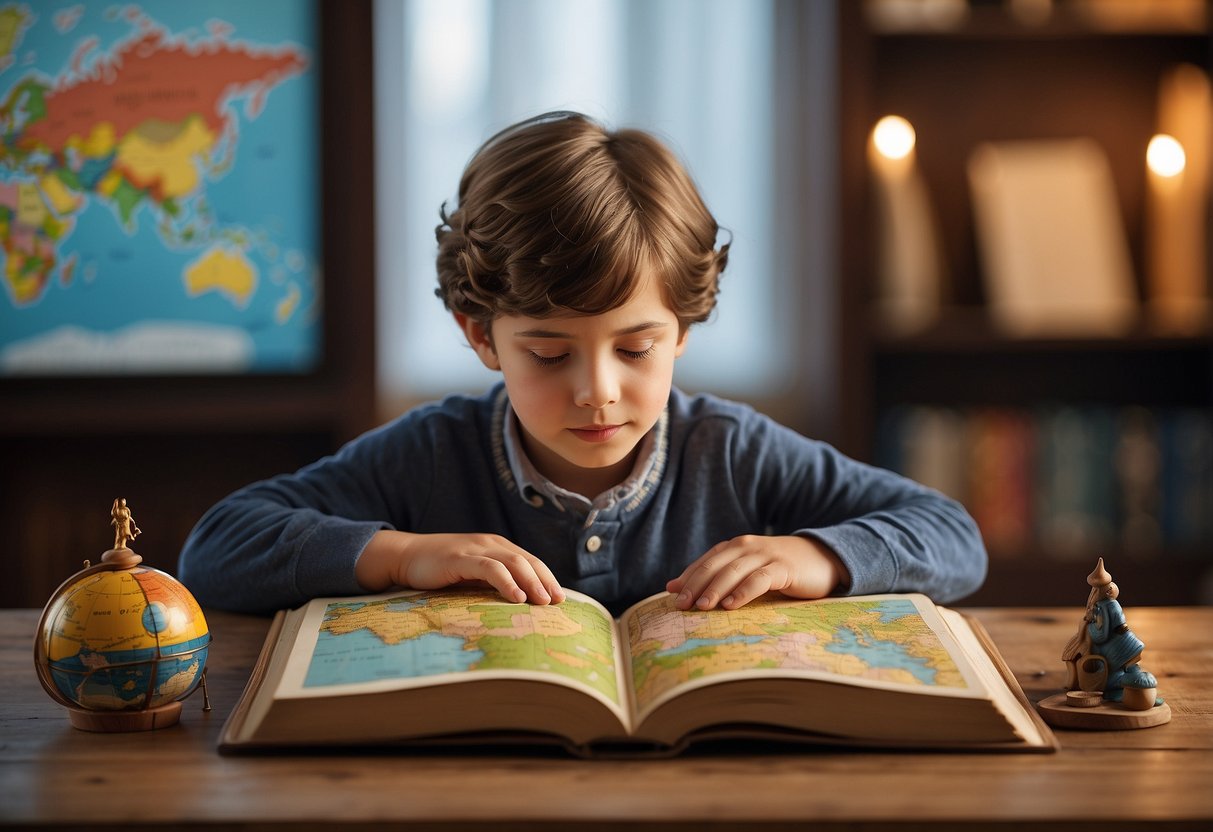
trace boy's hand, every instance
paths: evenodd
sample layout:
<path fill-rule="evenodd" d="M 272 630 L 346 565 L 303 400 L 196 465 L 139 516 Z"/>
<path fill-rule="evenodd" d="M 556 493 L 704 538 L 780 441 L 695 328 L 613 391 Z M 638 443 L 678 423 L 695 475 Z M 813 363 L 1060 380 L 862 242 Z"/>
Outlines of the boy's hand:
<path fill-rule="evenodd" d="M 835 553 L 820 543 L 801 536 L 775 536 L 743 535 L 716 545 L 684 570 L 682 574 L 667 583 L 667 590 L 678 594 L 675 604 L 678 609 L 696 608 L 706 610 L 719 606 L 725 609 L 735 609 L 771 590 L 778 591 L 790 597 L 807 599 L 824 597 L 849 578 L 847 570 Z"/>
<path fill-rule="evenodd" d="M 484 582 L 496 589 L 506 600 L 518 603 L 527 602 L 542 605 L 562 602 L 565 596 L 554 575 L 541 560 L 499 535 L 487 534 L 415 534 L 386 530 L 375 533 L 355 564 L 355 577 L 368 592 L 384 591 L 393 586 L 421 589 L 435 589 L 471 581 Z"/>

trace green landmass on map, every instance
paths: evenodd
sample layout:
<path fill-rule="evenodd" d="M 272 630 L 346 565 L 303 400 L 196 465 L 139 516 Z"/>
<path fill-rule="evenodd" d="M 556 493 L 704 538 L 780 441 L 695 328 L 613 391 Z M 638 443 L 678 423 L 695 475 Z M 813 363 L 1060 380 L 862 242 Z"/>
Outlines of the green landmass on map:
<path fill-rule="evenodd" d="M 966 687 L 965 680 L 950 654 L 910 601 L 850 601 L 843 599 L 803 602 L 771 595 L 735 610 L 677 611 L 670 596 L 662 596 L 640 605 L 628 618 L 632 683 L 639 711 L 643 711 L 670 691 L 687 682 L 726 673 L 749 670 L 785 670 L 832 674 L 858 680 L 917 686 Z"/>
<path fill-rule="evenodd" d="M 541 606 L 503 602 L 495 593 L 455 592 L 435 595 L 403 596 L 355 604 L 330 604 L 320 632 L 336 639 L 363 631 L 372 633 L 380 650 L 434 635 L 450 637 L 442 644 L 460 655 L 441 665 L 446 672 L 499 670 L 526 671 L 562 676 L 600 692 L 612 702 L 619 703 L 618 683 L 613 652 L 613 623 L 595 604 L 568 598 L 562 604 Z M 326 645 L 326 655 L 341 647 Z M 413 675 L 402 667 L 400 676 Z"/>

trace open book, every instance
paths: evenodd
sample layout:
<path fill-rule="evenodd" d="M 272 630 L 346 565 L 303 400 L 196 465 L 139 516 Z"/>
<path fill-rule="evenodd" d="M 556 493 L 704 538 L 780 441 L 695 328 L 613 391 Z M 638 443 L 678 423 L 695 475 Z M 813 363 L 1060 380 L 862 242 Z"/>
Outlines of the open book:
<path fill-rule="evenodd" d="M 509 603 L 486 590 L 445 590 L 317 600 L 277 616 L 241 701 L 226 724 L 219 746 L 224 752 L 257 747 L 551 740 L 587 756 L 602 751 L 675 752 L 695 740 L 737 736 L 860 745 L 1053 751 L 1057 745 L 979 625 L 918 595 L 885 595 L 803 601 L 770 594 L 734 611 L 679 611 L 665 592 L 639 602 L 616 620 L 595 600 L 570 590 L 562 604 L 545 606 Z"/>

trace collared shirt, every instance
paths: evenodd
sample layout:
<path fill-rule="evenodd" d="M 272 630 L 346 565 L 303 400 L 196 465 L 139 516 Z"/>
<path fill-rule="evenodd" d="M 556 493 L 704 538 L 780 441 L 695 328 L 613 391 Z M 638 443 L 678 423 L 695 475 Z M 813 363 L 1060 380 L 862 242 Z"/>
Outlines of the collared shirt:
<path fill-rule="evenodd" d="M 570 511 L 583 518 L 586 527 L 591 526 L 599 514 L 639 495 L 645 484 L 660 475 L 660 461 L 664 459 L 668 442 L 668 412 L 663 410 L 658 422 L 641 440 L 631 473 L 624 481 L 592 498 L 563 488 L 550 481 L 537 470 L 526 453 L 521 437 L 517 416 L 507 401 L 503 409 L 501 425 L 504 449 L 510 471 L 523 499 L 537 508 L 545 498 L 564 511 Z"/>

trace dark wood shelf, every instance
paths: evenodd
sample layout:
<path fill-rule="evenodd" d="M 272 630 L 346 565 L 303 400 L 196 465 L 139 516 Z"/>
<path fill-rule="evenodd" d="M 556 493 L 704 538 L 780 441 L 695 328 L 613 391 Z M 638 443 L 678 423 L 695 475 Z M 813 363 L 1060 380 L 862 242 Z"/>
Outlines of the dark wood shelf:
<path fill-rule="evenodd" d="M 342 435 L 364 428 L 368 420 L 361 407 L 357 414 L 332 386 L 319 378 L 177 378 L 157 379 L 80 379 L 61 384 L 43 381 L 25 387 L 8 399 L 20 405 L 0 409 L 0 436 L 109 435 L 125 433 L 159 433 L 187 431 L 204 434 L 228 431 L 255 431 L 265 429 L 283 431 L 327 429 Z"/>
<path fill-rule="evenodd" d="M 924 353 L 979 352 L 989 354 L 1067 352 L 1077 351 L 1091 353 L 1136 351 L 1147 352 L 1176 352 L 1213 350 L 1213 322 L 1207 322 L 1194 332 L 1178 333 L 1157 327 L 1145 320 L 1118 335 L 1078 336 L 1017 336 L 1001 331 L 985 310 L 977 308 L 960 309 L 954 308 L 943 312 L 936 323 L 918 332 L 907 335 L 892 335 L 877 322 L 870 324 L 870 335 L 873 349 L 880 352 L 897 353 Z"/>
<path fill-rule="evenodd" d="M 1001 2 L 970 2 L 970 15 L 950 29 L 877 28 L 861 3 L 839 3 L 839 112 L 840 256 L 838 286 L 841 446 L 852 455 L 871 460 L 890 426 L 917 406 L 959 414 L 962 420 L 985 409 L 1046 417 L 1058 410 L 1090 415 L 1143 410 L 1155 416 L 1213 412 L 1213 312 L 1191 332 L 1166 331 L 1151 322 L 1144 276 L 1148 267 L 1145 148 L 1157 128 L 1159 82 L 1180 62 L 1213 68 L 1213 4 L 1204 3 L 1203 23 L 1195 30 L 1145 23 L 1130 31 L 1112 30 L 1083 19 L 1076 8 L 1058 1 L 1050 18 L 1040 26 L 1019 22 Z M 1001 330 L 990 308 L 966 168 L 974 149 L 987 142 L 1069 139 L 1088 136 L 1103 148 L 1109 163 L 1142 313 L 1139 323 L 1110 337 L 1020 337 Z M 892 112 L 907 118 L 917 130 L 916 159 L 938 230 L 941 311 L 935 324 L 912 334 L 899 333 L 878 317 L 879 218 L 866 153 L 869 132 L 879 118 Z M 1086 576 L 1098 555 L 1107 557 L 1128 604 L 1195 603 L 1211 590 L 1213 564 L 1205 551 L 1175 552 L 1165 545 L 1159 553 L 1026 551 L 992 557 L 989 581 L 967 604 L 1083 604 Z M 959 432 L 951 449 L 960 465 L 973 465 Z"/>

